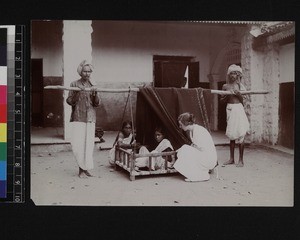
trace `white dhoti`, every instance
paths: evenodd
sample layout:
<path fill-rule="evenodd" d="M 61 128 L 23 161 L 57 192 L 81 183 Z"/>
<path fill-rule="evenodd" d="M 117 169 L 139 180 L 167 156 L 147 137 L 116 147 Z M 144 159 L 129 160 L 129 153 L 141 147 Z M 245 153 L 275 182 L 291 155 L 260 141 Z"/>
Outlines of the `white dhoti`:
<path fill-rule="evenodd" d="M 86 123 L 84 122 L 71 122 L 72 128 L 72 133 L 71 142 L 73 153 L 79 167 L 84 170 L 88 170 L 93 169 L 93 154 L 95 139 L 95 123 L 91 122 Z"/>
<path fill-rule="evenodd" d="M 227 117 L 227 121 L 226 136 L 231 140 L 236 140 L 238 144 L 239 143 L 243 142 L 246 134 L 249 130 L 249 124 L 248 119 L 244 110 L 243 104 L 239 103 L 237 104 L 227 104 L 226 111 Z"/>
<path fill-rule="evenodd" d="M 217 155 L 214 149 L 207 151 L 201 151 L 195 148 L 188 145 L 184 145 L 178 149 L 177 155 L 177 159 L 174 165 L 173 164 L 174 168 L 188 179 L 192 181 L 205 181 L 210 179 L 209 170 L 214 168 L 217 163 Z"/>

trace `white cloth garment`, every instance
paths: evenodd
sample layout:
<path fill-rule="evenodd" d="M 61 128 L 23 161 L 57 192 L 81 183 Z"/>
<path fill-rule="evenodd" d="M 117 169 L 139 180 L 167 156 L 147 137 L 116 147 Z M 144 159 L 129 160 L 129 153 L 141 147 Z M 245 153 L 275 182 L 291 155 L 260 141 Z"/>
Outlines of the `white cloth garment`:
<path fill-rule="evenodd" d="M 84 170 L 89 170 L 93 169 L 94 165 L 93 164 L 93 154 L 95 138 L 95 123 L 91 122 L 71 122 L 72 128 L 71 146 L 72 146 L 73 153 L 79 167 Z"/>
<path fill-rule="evenodd" d="M 115 163 L 115 144 L 111 150 L 110 148 L 109 155 L 109 163 L 112 165 L 116 164 Z M 131 133 L 127 138 L 122 139 L 121 143 L 122 142 L 124 144 L 130 144 L 132 140 L 133 136 Z M 119 136 L 116 142 L 117 144 L 117 142 L 121 140 L 120 139 Z M 131 149 L 126 149 L 129 151 L 131 151 Z"/>
<path fill-rule="evenodd" d="M 226 108 L 227 120 L 226 136 L 231 140 L 236 140 L 237 143 L 242 143 L 246 134 L 249 130 L 249 124 L 248 119 L 245 113 L 243 105 L 241 103 L 233 104 L 228 103 Z"/>
<path fill-rule="evenodd" d="M 173 150 L 173 147 L 168 139 L 163 139 L 153 151 L 150 152 L 153 153 L 160 153 L 169 148 Z M 163 157 L 159 156 L 157 157 L 152 157 L 151 166 L 150 165 L 151 170 L 156 170 L 161 168 L 164 166 L 165 160 Z M 144 167 L 149 167 L 149 157 L 140 157 L 136 159 L 135 166 L 139 168 Z M 139 151 L 139 154 L 145 154 L 149 153 L 149 150 L 144 146 L 142 146 Z"/>
<path fill-rule="evenodd" d="M 199 125 L 195 124 L 193 130 L 191 133 L 191 137 L 192 143 L 196 145 L 198 148 L 186 144 L 179 148 L 177 152 L 177 159 L 174 165 L 173 165 L 176 170 L 187 178 L 191 181 L 205 181 L 210 179 L 209 170 L 214 168 L 217 163 L 217 154 L 215 146 L 211 136 L 209 132 L 203 127 Z"/>

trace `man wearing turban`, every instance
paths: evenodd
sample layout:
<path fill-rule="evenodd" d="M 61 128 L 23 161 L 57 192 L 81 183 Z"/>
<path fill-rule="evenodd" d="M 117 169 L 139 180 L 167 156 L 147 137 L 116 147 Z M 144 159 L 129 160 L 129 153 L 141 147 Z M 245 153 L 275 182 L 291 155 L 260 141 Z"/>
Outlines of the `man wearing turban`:
<path fill-rule="evenodd" d="M 77 87 L 81 89 L 81 91 L 69 91 L 68 97 L 66 101 L 72 107 L 72 111 L 70 120 L 72 127 L 72 131 L 71 142 L 73 153 L 79 167 L 79 172 L 78 176 L 81 178 L 91 177 L 92 176 L 89 170 L 93 169 L 93 158 L 94 140 L 95 134 L 96 112 L 96 107 L 99 106 L 99 97 L 96 91 L 96 89 L 91 82 L 90 77 L 93 70 L 93 65 L 85 60 L 78 65 L 77 71 L 81 78 L 78 80 L 74 81 L 69 85 L 72 87 Z M 91 91 L 85 91 L 85 88 L 91 88 Z"/>
<path fill-rule="evenodd" d="M 243 159 L 244 147 L 244 139 L 246 134 L 249 130 L 249 124 L 248 119 L 245 112 L 243 104 L 243 97 L 239 91 L 245 91 L 246 89 L 241 82 L 242 74 L 242 70 L 240 66 L 233 64 L 228 67 L 226 80 L 226 84 L 223 85 L 222 90 L 229 91 L 233 94 L 229 95 L 225 95 L 221 96 L 221 101 L 227 103 L 226 109 L 227 119 L 227 123 L 226 134 L 230 141 L 230 159 L 224 163 L 224 165 L 233 164 L 235 163 L 234 159 L 234 155 L 235 143 L 239 144 L 239 159 L 237 167 L 243 167 L 244 163 Z"/>

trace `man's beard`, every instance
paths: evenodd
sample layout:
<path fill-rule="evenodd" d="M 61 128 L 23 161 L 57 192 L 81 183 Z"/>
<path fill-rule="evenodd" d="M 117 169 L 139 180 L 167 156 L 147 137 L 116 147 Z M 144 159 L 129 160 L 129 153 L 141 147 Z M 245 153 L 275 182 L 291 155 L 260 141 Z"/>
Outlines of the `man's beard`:
<path fill-rule="evenodd" d="M 230 83 L 233 83 L 239 79 L 236 77 L 230 77 L 229 80 Z"/>

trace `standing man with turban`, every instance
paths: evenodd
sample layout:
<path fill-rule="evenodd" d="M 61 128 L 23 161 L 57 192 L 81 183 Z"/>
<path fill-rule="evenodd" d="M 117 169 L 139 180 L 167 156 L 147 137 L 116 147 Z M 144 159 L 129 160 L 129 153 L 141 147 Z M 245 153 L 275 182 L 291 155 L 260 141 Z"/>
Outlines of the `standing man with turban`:
<path fill-rule="evenodd" d="M 240 66 L 234 64 L 229 66 L 226 79 L 226 84 L 223 85 L 222 90 L 229 91 L 233 94 L 229 95 L 225 95 L 221 96 L 221 101 L 227 104 L 226 109 L 227 119 L 227 123 L 226 134 L 230 141 L 230 159 L 224 163 L 224 165 L 235 164 L 234 155 L 235 143 L 239 144 L 239 161 L 236 167 L 243 167 L 244 163 L 243 159 L 244 147 L 244 139 L 246 134 L 249 130 L 249 124 L 247 116 L 246 116 L 243 104 L 243 97 L 239 91 L 245 91 L 246 89 L 241 82 L 242 74 L 242 70 Z"/>
<path fill-rule="evenodd" d="M 90 81 L 90 77 L 93 70 L 93 66 L 88 62 L 84 59 L 79 65 L 77 69 L 78 74 L 82 77 L 78 80 L 74 81 L 69 85 L 72 87 L 77 87 L 81 89 L 81 91 L 70 91 L 67 99 L 67 103 L 72 106 L 72 111 L 70 121 L 72 125 L 72 131 L 71 142 L 73 153 L 79 167 L 79 172 L 78 176 L 81 178 L 91 177 L 92 175 L 88 170 L 93 169 L 93 154 L 95 133 L 96 113 L 96 107 L 99 106 L 99 97 L 96 91 L 96 89 Z M 84 92 L 85 88 L 91 88 L 91 91 L 85 91 Z"/>

